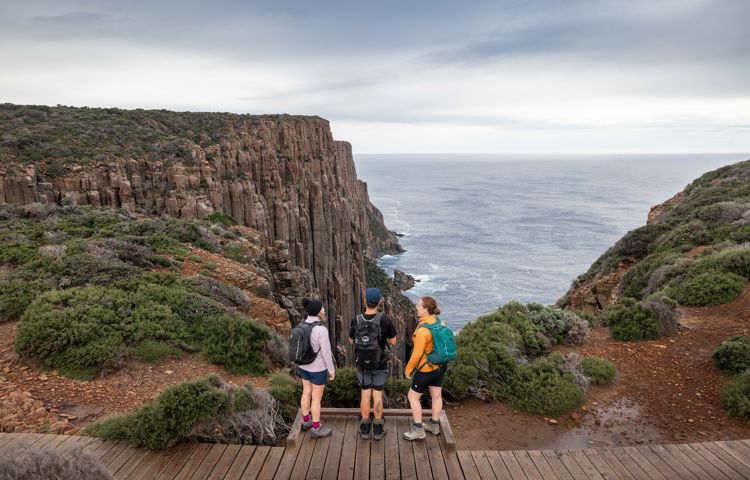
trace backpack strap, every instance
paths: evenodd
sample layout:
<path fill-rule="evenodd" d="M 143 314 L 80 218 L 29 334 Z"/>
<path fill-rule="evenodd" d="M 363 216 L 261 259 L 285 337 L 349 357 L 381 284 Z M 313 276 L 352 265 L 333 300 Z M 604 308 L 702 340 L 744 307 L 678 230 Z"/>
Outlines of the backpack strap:
<path fill-rule="evenodd" d="M 315 326 L 320 326 L 323 324 L 319 321 L 311 322 L 307 322 L 303 320 L 301 323 L 306 327 L 310 327 L 310 347 L 312 348 L 311 342 L 311 338 L 312 330 L 313 330 Z M 314 351 L 316 355 L 317 356 L 320 351 L 322 347 L 321 347 L 317 350 L 319 351 Z"/>
<path fill-rule="evenodd" d="M 429 360 L 427 356 L 427 352 L 424 352 L 424 353 L 426 360 L 420 365 L 416 367 L 417 372 L 422 370 L 420 369 L 426 365 L 434 366 Z M 417 326 L 417 328 L 421 328 L 419 327 L 425 328 L 430 331 L 431 335 L 432 333 L 433 327 L 437 325 L 437 320 L 435 323 L 431 324 L 421 324 Z M 434 346 L 433 344 L 433 348 L 434 350 Z"/>

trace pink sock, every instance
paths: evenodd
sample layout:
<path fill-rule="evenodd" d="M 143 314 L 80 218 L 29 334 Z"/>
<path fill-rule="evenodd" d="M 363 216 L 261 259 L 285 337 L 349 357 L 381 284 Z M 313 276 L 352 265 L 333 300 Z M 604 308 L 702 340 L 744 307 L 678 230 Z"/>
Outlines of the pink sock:
<path fill-rule="evenodd" d="M 303 422 L 306 423 L 310 421 L 311 417 L 311 415 L 307 414 L 309 415 L 303 415 Z"/>
<path fill-rule="evenodd" d="M 317 422 L 314 421 L 313 424 L 313 429 L 319 429 L 321 425 L 321 423 L 319 421 Z"/>

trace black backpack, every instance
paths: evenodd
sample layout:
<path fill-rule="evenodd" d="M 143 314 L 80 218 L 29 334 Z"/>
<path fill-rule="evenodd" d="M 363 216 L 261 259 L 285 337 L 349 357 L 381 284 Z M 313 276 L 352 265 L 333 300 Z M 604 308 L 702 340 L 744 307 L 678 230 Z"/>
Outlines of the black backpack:
<path fill-rule="evenodd" d="M 380 322 L 383 314 L 379 311 L 372 319 L 368 320 L 362 314 L 356 317 L 357 322 L 355 328 L 354 345 L 355 343 L 355 363 L 360 370 L 374 370 L 380 368 L 381 363 L 385 352 L 383 350 L 380 344 L 381 331 Z"/>
<path fill-rule="evenodd" d="M 318 352 L 314 351 L 311 344 L 311 333 L 313 328 L 321 323 L 317 321 L 310 323 L 302 320 L 298 325 L 293 328 L 289 340 L 289 345 L 288 354 L 290 362 L 300 365 L 306 365 L 312 363 L 316 358 Z"/>

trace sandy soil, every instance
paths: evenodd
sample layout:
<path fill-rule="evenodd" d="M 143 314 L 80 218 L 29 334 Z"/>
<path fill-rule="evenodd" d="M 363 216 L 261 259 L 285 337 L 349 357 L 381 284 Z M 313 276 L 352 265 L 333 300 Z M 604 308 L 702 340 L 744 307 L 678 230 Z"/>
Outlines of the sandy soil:
<path fill-rule="evenodd" d="M 719 392 L 727 381 L 713 365 L 710 356 L 717 345 L 732 335 L 747 335 L 750 328 L 750 285 L 736 301 L 722 306 L 681 308 L 683 328 L 673 337 L 641 342 L 620 342 L 611 339 L 606 328 L 596 328 L 583 347 L 560 349 L 565 352 L 574 350 L 585 356 L 594 355 L 610 359 L 618 367 L 618 376 L 611 387 L 593 387 L 588 393 L 586 403 L 570 415 L 557 419 L 558 425 L 553 425 L 545 418 L 512 411 L 504 405 L 472 401 L 446 407 L 460 448 L 491 449 L 537 448 L 571 448 L 595 445 L 631 445 L 635 444 L 701 441 L 720 439 L 750 438 L 750 425 L 727 415 L 720 401 Z"/>

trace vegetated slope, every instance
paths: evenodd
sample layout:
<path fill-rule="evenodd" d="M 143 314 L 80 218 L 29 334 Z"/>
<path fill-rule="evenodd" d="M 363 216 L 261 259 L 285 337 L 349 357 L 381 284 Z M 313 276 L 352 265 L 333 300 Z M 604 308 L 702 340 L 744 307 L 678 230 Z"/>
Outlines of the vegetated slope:
<path fill-rule="evenodd" d="M 226 214 L 241 224 L 257 230 L 269 258 L 275 301 L 288 311 L 293 324 L 303 317 L 301 297 L 318 293 L 325 302 L 331 321 L 329 327 L 333 343 L 346 344 L 349 319 L 363 308 L 361 294 L 366 286 L 365 259 L 400 251 L 396 236 L 383 225 L 382 214 L 369 202 L 366 183 L 358 181 L 349 143 L 334 141 L 328 122 L 318 117 L 279 115 L 253 115 L 86 108 L 0 105 L 0 203 L 109 206 L 148 216 L 170 216 L 189 220 L 204 218 L 213 213 Z M 412 306 L 392 309 L 399 330 L 408 331 L 416 323 Z M 347 348 L 336 350 L 338 363 L 350 364 Z M 401 344 L 398 357 L 405 356 Z"/>
<path fill-rule="evenodd" d="M 705 305 L 726 303 L 737 297 L 750 277 L 750 161 L 744 161 L 704 174 L 671 199 L 651 209 L 647 224 L 629 232 L 594 263 L 587 272 L 576 279 L 568 292 L 557 303 L 561 306 L 596 313 L 623 297 L 643 300 L 665 295 L 684 305 Z"/>

